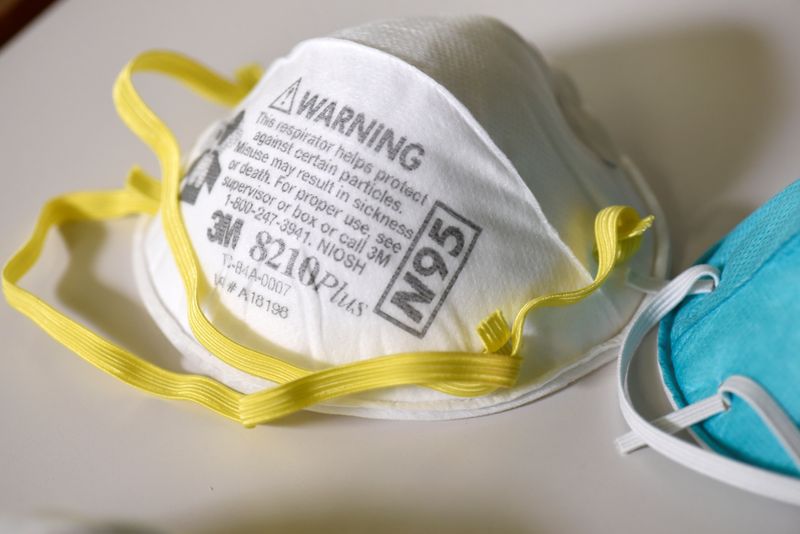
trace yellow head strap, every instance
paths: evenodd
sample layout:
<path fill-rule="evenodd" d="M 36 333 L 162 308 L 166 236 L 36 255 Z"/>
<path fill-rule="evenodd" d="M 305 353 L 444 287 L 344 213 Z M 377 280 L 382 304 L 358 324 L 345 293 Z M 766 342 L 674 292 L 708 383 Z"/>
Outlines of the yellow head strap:
<path fill-rule="evenodd" d="M 601 285 L 615 265 L 638 249 L 641 234 L 649 225 L 653 217 L 641 220 L 632 208 L 613 207 L 600 211 L 595 227 L 598 255 L 598 273 L 592 284 L 576 291 L 535 298 L 521 309 L 511 329 L 496 311 L 478 329 L 487 349 L 482 353 L 454 352 L 422 352 L 387 355 L 315 372 L 293 366 L 274 356 L 254 351 L 222 335 L 204 315 L 199 304 L 207 291 L 179 209 L 180 151 L 172 133 L 141 99 L 132 84 L 132 75 L 139 72 L 158 72 L 177 79 L 205 97 L 227 106 L 234 106 L 252 89 L 261 71 L 253 67 L 240 70 L 235 81 L 226 80 L 196 62 L 172 52 L 157 51 L 140 54 L 123 69 L 114 87 L 114 99 L 123 121 L 154 151 L 160 162 L 162 178 L 160 183 L 134 167 L 124 189 L 104 192 L 74 193 L 58 197 L 45 204 L 31 237 L 3 268 L 3 290 L 10 305 L 32 319 L 54 338 L 97 367 L 136 387 L 162 397 L 191 400 L 247 426 L 276 419 L 319 402 L 375 389 L 405 385 L 427 386 L 452 395 L 469 396 L 486 394 L 498 388 L 514 386 L 520 367 L 519 350 L 522 326 L 528 313 L 538 306 L 571 304 L 585 297 Z M 169 372 L 160 368 L 102 338 L 18 286 L 17 282 L 36 263 L 49 228 L 80 220 L 102 220 L 157 211 L 161 213 L 165 233 L 185 287 L 189 311 L 189 323 L 197 340 L 223 361 L 250 374 L 276 382 L 278 386 L 247 396 L 207 377 Z"/>

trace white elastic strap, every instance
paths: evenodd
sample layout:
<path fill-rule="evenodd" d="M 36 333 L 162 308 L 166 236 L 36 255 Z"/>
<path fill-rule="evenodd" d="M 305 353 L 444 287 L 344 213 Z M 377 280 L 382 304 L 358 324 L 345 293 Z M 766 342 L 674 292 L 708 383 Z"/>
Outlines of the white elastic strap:
<path fill-rule="evenodd" d="M 757 383 L 747 377 L 734 375 L 728 378 L 719 389 L 721 394 L 732 394 L 743 399 L 759 416 L 777 438 L 796 466 L 800 469 L 800 431 L 789 416 L 777 403 L 772 396 Z"/>
<path fill-rule="evenodd" d="M 626 277 L 626 284 L 630 287 L 644 293 L 653 294 L 657 293 L 665 288 L 670 281 L 662 278 L 649 276 L 633 270 L 629 270 Z M 694 294 L 708 292 L 714 289 L 714 281 L 706 279 L 697 280 L 692 293 Z"/>
<path fill-rule="evenodd" d="M 708 277 L 718 282 L 719 272 L 710 265 L 699 265 L 690 268 L 679 275 L 654 297 L 635 319 L 621 347 L 618 363 L 618 393 L 621 412 L 632 431 L 647 445 L 672 460 L 698 472 L 747 491 L 796 505 L 800 505 L 800 479 L 769 471 L 725 457 L 679 439 L 640 416 L 633 406 L 628 389 L 627 380 L 632 359 L 645 334 L 688 295 L 698 289 L 697 281 Z M 789 418 L 766 392 L 751 380 L 737 376 L 729 379 L 720 388 L 719 398 L 725 403 L 724 394 L 734 394 L 741 397 L 750 404 L 763 419 L 796 461 L 800 452 L 800 433 Z M 694 415 L 702 415 L 702 409 L 695 414 L 690 410 L 670 421 L 677 426 L 682 422 L 692 420 Z M 713 403 L 707 399 L 701 402 L 709 404 L 704 408 L 713 408 Z M 623 445 L 629 447 L 633 439 L 625 438 Z M 671 426 L 665 423 L 670 431 Z"/>
<path fill-rule="evenodd" d="M 725 410 L 727 406 L 723 397 L 719 393 L 713 396 L 651 421 L 653 425 L 665 432 L 673 434 L 685 429 Z M 646 293 L 654 294 L 663 290 L 671 283 L 667 280 L 650 277 L 634 271 L 629 271 L 627 277 L 627 284 Z M 627 454 L 647 445 L 639 435 L 632 431 L 614 440 L 620 453 Z M 712 278 L 700 278 L 695 280 L 686 294 L 698 294 L 712 292 L 718 281 L 718 273 L 715 269 L 713 273 L 708 275 Z M 652 326 L 641 334 L 646 334 Z"/>
<path fill-rule="evenodd" d="M 681 409 L 651 421 L 652 425 L 661 430 L 670 434 L 674 434 L 703 421 L 710 417 L 726 410 L 727 406 L 723 396 L 719 393 L 710 397 L 687 406 Z M 620 453 L 628 454 L 648 445 L 639 435 L 632 431 L 614 440 Z"/>

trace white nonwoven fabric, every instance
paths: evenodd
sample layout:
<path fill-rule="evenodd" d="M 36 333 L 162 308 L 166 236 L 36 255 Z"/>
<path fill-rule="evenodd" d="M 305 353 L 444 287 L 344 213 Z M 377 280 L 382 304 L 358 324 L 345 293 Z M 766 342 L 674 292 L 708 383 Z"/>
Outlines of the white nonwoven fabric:
<path fill-rule="evenodd" d="M 313 370 L 397 352 L 428 350 L 483 350 L 474 327 L 497 308 L 511 319 L 525 302 L 536 296 L 589 285 L 596 268 L 593 256 L 593 219 L 601 208 L 615 204 L 632 205 L 642 215 L 661 212 L 644 184 L 612 147 L 600 128 L 581 110 L 576 92 L 564 75 L 552 73 L 537 52 L 506 26 L 492 19 L 473 17 L 381 22 L 302 42 L 287 56 L 274 62 L 252 93 L 224 120 L 209 128 L 188 157 L 181 204 L 184 221 L 211 292 L 203 307 L 215 325 L 235 340 Z M 521 375 L 516 387 L 479 398 L 457 398 L 419 387 L 395 388 L 337 400 L 315 410 L 385 418 L 456 418 L 490 413 L 520 405 L 564 386 L 612 358 L 619 336 L 641 303 L 642 295 L 625 284 L 625 268 L 620 268 L 600 291 L 575 306 L 534 311 L 526 324 Z M 188 324 L 184 290 L 158 218 L 144 220 L 135 245 L 137 282 L 149 311 L 183 355 L 186 369 L 212 376 L 245 393 L 271 385 L 228 366 L 196 343 Z M 667 239 L 651 230 L 629 267 L 639 273 L 664 277 Z"/>

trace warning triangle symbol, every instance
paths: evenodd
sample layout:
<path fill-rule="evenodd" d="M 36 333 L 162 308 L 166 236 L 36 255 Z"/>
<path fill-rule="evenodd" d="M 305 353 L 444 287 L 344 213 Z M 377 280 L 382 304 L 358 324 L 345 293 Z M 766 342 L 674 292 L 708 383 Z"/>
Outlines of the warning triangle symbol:
<path fill-rule="evenodd" d="M 276 98 L 268 107 L 283 112 L 287 114 L 291 114 L 294 103 L 295 97 L 298 91 L 302 78 L 299 78 L 280 94 Z"/>

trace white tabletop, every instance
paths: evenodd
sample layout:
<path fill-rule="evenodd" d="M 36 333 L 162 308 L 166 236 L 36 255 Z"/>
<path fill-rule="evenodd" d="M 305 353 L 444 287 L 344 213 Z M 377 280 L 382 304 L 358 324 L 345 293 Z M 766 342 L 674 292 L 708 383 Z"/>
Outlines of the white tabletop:
<path fill-rule="evenodd" d="M 800 510 L 732 489 L 673 464 L 648 449 L 622 459 L 611 442 L 626 429 L 617 407 L 611 365 L 557 394 L 511 412 L 470 420 L 418 423 L 303 414 L 250 431 L 191 404 L 160 400 L 118 383 L 56 344 L 25 318 L 4 305 L 0 307 L 0 335 L 5 339 L 0 378 L 0 517 L 67 516 L 113 524 L 132 523 L 170 531 L 213 532 L 410 532 L 800 532 Z M 664 205 L 674 242 L 674 269 L 682 269 L 746 215 L 800 175 L 800 3 L 768 2 L 614 0 L 603 2 L 438 1 L 436 14 L 481 12 L 506 21 L 573 75 L 585 98 L 622 147 L 640 165 Z M 163 2 L 77 0 L 61 2 L 0 51 L 0 159 L 3 163 L 0 256 L 6 259 L 28 234 L 45 199 L 69 190 L 117 187 L 134 162 L 156 172 L 155 159 L 116 117 L 109 90 L 120 67 L 138 52 L 159 46 L 183 51 L 226 73 L 253 59 L 267 64 L 300 40 L 377 18 L 433 13 L 429 1 L 265 2 Z M 78 232 L 73 227 L 52 236 L 42 264 L 24 283 L 116 340 L 159 361 L 175 362 L 175 353 L 146 314 L 135 293 L 130 264 L 132 220 Z M 174 128 L 184 146 L 220 111 L 167 82 L 144 80 L 146 97 Z M 650 393 L 644 402 L 654 414 L 663 407 L 651 362 L 637 371 Z"/>

